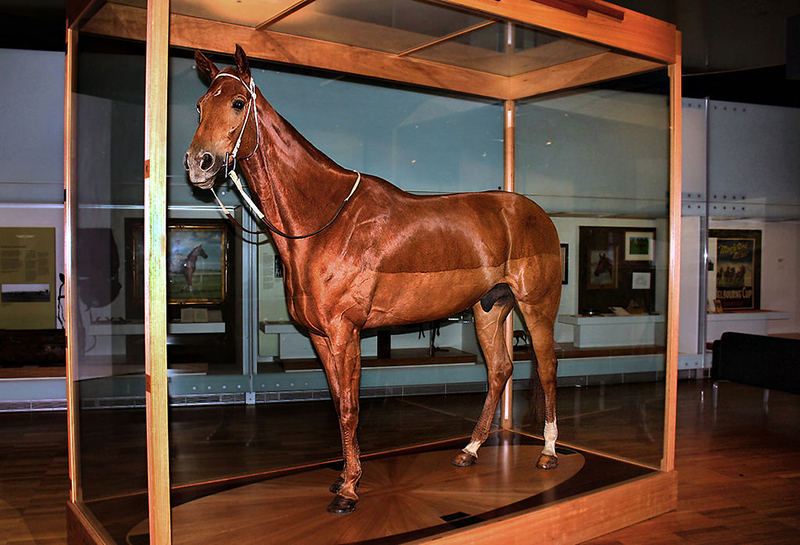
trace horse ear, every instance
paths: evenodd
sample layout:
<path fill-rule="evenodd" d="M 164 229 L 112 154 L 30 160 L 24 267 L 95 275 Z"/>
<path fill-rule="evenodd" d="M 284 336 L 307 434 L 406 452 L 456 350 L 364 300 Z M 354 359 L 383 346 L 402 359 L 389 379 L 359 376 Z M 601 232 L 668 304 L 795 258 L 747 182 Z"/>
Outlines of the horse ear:
<path fill-rule="evenodd" d="M 219 71 L 215 64 L 206 57 L 200 50 L 196 50 L 194 55 L 197 68 L 203 73 L 210 79 L 213 79 Z"/>
<path fill-rule="evenodd" d="M 249 63 L 245 52 L 242 47 L 238 44 L 236 44 L 235 56 L 234 54 L 236 64 L 239 71 L 242 75 L 250 76 L 250 72 Z"/>

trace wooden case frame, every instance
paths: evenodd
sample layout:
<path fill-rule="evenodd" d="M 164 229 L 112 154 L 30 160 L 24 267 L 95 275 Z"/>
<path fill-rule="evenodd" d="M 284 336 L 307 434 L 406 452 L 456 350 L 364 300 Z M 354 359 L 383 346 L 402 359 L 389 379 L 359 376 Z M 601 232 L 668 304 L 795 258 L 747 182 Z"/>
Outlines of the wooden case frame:
<path fill-rule="evenodd" d="M 508 543 L 525 535 L 537 535 L 546 541 L 579 542 L 676 508 L 678 480 L 674 470 L 680 246 L 681 98 L 681 67 L 680 34 L 673 25 L 597 0 L 438 0 L 442 4 L 478 12 L 487 16 L 533 26 L 608 47 L 604 53 L 507 77 L 341 44 L 271 32 L 266 25 L 254 28 L 170 13 L 169 0 L 148 0 L 146 9 L 107 3 L 103 0 L 68 0 L 65 94 L 65 271 L 74 279 L 75 251 L 72 242 L 76 202 L 75 171 L 75 118 L 76 45 L 79 31 L 147 42 L 145 125 L 145 229 L 147 298 L 145 305 L 146 391 L 149 525 L 152 543 L 171 544 L 171 524 L 167 414 L 168 398 L 166 350 L 166 266 L 160 257 L 166 251 L 166 174 L 168 50 L 172 46 L 230 54 L 239 42 L 251 57 L 297 66 L 303 66 L 503 100 L 505 104 L 505 190 L 514 190 L 514 109 L 516 100 L 665 67 L 670 71 L 671 89 L 669 270 L 665 431 L 661 473 L 528 513 L 440 536 L 436 542 L 465 543 L 501 540 Z M 69 343 L 67 374 L 71 490 L 68 517 L 70 543 L 106 543 L 107 535 L 81 503 L 75 342 Z M 511 387 L 506 389 L 501 416 L 503 426 L 510 426 Z M 73 281 L 67 284 L 67 311 L 77 305 Z M 77 337 L 76 325 L 67 323 L 69 341 Z M 301 9 L 309 0 L 299 0 L 291 9 Z M 512 327 L 507 327 L 508 344 L 512 343 Z M 592 512 L 595 516 L 589 522 L 581 513 Z"/>

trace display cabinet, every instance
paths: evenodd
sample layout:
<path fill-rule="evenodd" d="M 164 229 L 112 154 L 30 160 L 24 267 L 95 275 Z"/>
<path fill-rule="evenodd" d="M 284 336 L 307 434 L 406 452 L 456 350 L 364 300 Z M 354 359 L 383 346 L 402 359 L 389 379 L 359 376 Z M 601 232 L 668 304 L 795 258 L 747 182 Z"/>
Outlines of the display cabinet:
<path fill-rule="evenodd" d="M 270 536 L 270 542 L 483 542 L 535 534 L 552 541 L 576 543 L 676 508 L 677 494 L 674 452 L 680 238 L 680 35 L 674 26 L 604 2 L 591 0 L 530 0 L 197 2 L 76 0 L 68 2 L 65 150 L 68 383 L 71 494 L 68 511 L 70 543 L 207 543 Z M 182 158 L 198 125 L 195 102 L 207 89 L 191 59 L 195 48 L 227 66 L 238 43 L 247 51 L 254 81 L 270 104 L 320 150 L 347 168 L 381 177 L 419 195 L 504 189 L 523 194 L 541 205 L 556 225 L 562 250 L 562 298 L 555 333 L 558 359 L 559 468 L 550 473 L 533 467 L 541 447 L 542 416 L 537 402 L 535 362 L 523 322 L 513 315 L 506 325 L 506 343 L 515 365 L 491 434 L 475 467 L 455 468 L 448 459 L 468 441 L 485 396 L 487 375 L 469 308 L 437 322 L 366 330 L 362 336 L 361 436 L 364 467 L 358 509 L 338 518 L 325 512 L 329 485 L 341 456 L 335 410 L 307 331 L 292 322 L 284 300 L 284 266 L 269 236 L 249 235 L 228 224 L 211 196 L 189 185 Z M 105 242 L 97 260 L 106 273 L 102 282 L 80 278 L 76 263 L 98 234 Z M 261 227 L 227 181 L 217 191 L 240 225 L 251 230 Z"/>

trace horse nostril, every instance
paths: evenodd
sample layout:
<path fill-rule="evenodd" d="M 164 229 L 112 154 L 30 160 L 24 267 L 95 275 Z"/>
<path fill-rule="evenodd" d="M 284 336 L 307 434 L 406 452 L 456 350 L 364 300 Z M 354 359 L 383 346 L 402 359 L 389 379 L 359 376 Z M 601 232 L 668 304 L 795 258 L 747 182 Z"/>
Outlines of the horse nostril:
<path fill-rule="evenodd" d="M 187 171 L 189 171 L 189 152 L 187 151 L 184 156 L 183 163 L 184 169 Z"/>
<path fill-rule="evenodd" d="M 213 167 L 214 163 L 214 158 L 210 153 L 206 152 L 201 155 L 200 167 L 202 171 L 207 171 Z"/>

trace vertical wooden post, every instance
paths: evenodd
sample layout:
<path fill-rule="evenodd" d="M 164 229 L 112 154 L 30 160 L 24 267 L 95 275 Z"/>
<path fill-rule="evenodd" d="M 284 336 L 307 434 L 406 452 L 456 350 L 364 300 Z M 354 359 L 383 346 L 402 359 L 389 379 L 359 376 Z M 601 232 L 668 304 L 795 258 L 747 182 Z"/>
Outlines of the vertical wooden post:
<path fill-rule="evenodd" d="M 512 100 L 506 100 L 504 104 L 504 191 L 515 192 L 515 123 L 516 103 Z M 503 392 L 501 403 L 501 428 L 510 429 L 513 424 L 513 375 L 509 380 Z M 506 346 L 513 365 L 513 327 L 514 311 L 512 310 L 505 322 Z"/>
<path fill-rule="evenodd" d="M 667 339 L 666 356 L 666 401 L 663 452 L 661 471 L 674 471 L 677 388 L 680 281 L 681 202 L 681 182 L 682 158 L 681 154 L 682 132 L 682 106 L 681 65 L 682 55 L 680 49 L 681 40 L 679 31 L 676 40 L 678 50 L 675 63 L 669 66 L 670 88 L 670 188 L 669 221 L 670 229 Z"/>
<path fill-rule="evenodd" d="M 75 174 L 76 170 L 75 139 L 75 106 L 77 51 L 78 32 L 67 27 L 66 36 L 64 114 L 64 240 L 65 302 L 65 332 L 67 341 L 66 360 L 66 390 L 68 410 L 68 438 L 70 493 L 70 502 L 76 503 L 82 500 L 80 483 L 79 446 L 79 403 L 77 385 L 78 377 L 77 324 L 73 317 L 77 315 L 78 309 L 76 287 L 76 249 L 74 243 L 76 201 Z"/>
<path fill-rule="evenodd" d="M 169 38 L 169 0 L 148 0 L 145 107 L 145 155 L 144 159 L 145 221 L 145 375 L 146 397 L 149 518 L 150 542 L 165 545 L 171 544 L 171 516 L 170 505 L 168 411 L 166 295 L 166 187 L 168 68 Z"/>

